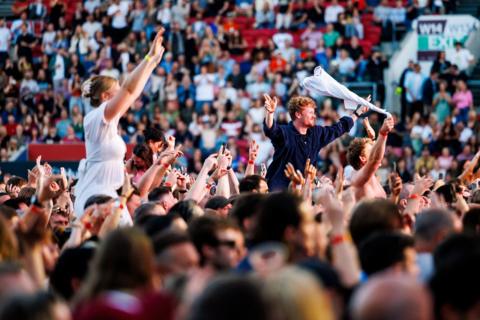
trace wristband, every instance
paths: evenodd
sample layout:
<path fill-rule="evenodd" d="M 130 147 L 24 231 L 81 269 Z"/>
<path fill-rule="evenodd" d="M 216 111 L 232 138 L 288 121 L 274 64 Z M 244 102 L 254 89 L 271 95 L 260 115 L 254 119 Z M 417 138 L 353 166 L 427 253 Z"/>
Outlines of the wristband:
<path fill-rule="evenodd" d="M 254 160 L 249 160 L 248 163 L 249 164 L 251 165 L 254 164 Z"/>
<path fill-rule="evenodd" d="M 330 242 L 330 243 L 332 246 L 340 244 L 346 242 L 346 237 L 342 234 L 340 235 L 336 235 L 331 237 Z"/>
<path fill-rule="evenodd" d="M 163 167 L 166 169 L 167 169 L 171 166 L 167 163 L 166 163 L 162 165 L 164 166 Z"/>
<path fill-rule="evenodd" d="M 207 183 L 206 185 L 206 189 L 209 190 L 211 189 L 212 185 L 213 184 L 209 184 Z"/>
<path fill-rule="evenodd" d="M 330 241 L 330 243 L 332 246 L 340 244 L 347 242 L 351 242 L 351 238 L 348 232 L 347 234 L 332 235 Z"/>
<path fill-rule="evenodd" d="M 169 188 L 173 186 L 172 185 L 170 182 L 166 182 L 165 181 L 164 186 Z"/>
<path fill-rule="evenodd" d="M 87 221 L 87 222 L 84 223 L 84 226 L 86 230 L 88 230 L 92 229 L 93 226 L 92 223 L 91 223 Z"/>
<path fill-rule="evenodd" d="M 388 133 L 384 134 L 384 133 L 379 132 L 381 136 L 386 137 L 388 137 Z"/>
<path fill-rule="evenodd" d="M 37 206 L 32 204 L 30 207 L 30 211 L 35 214 L 43 213 L 43 208 Z"/>
<path fill-rule="evenodd" d="M 420 196 L 416 194 L 412 194 L 407 198 L 410 199 L 416 199 L 420 198 Z"/>
<path fill-rule="evenodd" d="M 152 58 L 148 53 L 147 53 L 144 58 L 145 61 L 150 62 Z"/>

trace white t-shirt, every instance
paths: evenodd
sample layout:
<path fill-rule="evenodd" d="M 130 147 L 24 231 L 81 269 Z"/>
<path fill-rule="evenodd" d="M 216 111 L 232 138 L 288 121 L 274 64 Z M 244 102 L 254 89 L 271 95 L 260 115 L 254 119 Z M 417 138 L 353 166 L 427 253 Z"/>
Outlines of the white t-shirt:
<path fill-rule="evenodd" d="M 265 111 L 264 108 L 251 108 L 248 112 L 248 114 L 251 118 L 254 123 L 259 124 L 263 124 L 264 119 L 265 115 Z"/>
<path fill-rule="evenodd" d="M 339 14 L 344 12 L 344 8 L 342 6 L 338 5 L 330 5 L 332 6 L 328 6 L 325 10 L 325 14 L 324 19 L 326 23 L 334 23 L 338 21 L 338 16 Z"/>
<path fill-rule="evenodd" d="M 55 59 L 55 63 L 54 65 L 55 69 L 54 73 L 53 80 L 61 80 L 65 79 L 65 62 L 63 56 L 57 54 Z"/>
<path fill-rule="evenodd" d="M 82 27 L 85 32 L 87 33 L 89 38 L 93 38 L 96 32 L 98 31 L 102 31 L 102 25 L 101 23 L 97 21 L 89 22 L 88 21 L 84 23 Z"/>
<path fill-rule="evenodd" d="M 273 41 L 278 48 L 281 49 L 285 48 L 285 42 L 289 41 L 287 42 L 293 43 L 293 38 L 291 34 L 287 33 L 277 33 L 273 35 Z"/>
<path fill-rule="evenodd" d="M 119 70 L 118 70 L 114 68 L 110 69 L 105 69 L 100 72 L 100 75 L 105 76 L 109 76 L 118 80 L 120 78 L 120 74 Z"/>
<path fill-rule="evenodd" d="M 8 52 L 10 48 L 11 33 L 9 29 L 5 27 L 1 27 L 3 28 L 0 28 L 0 52 Z"/>
<path fill-rule="evenodd" d="M 86 0 L 84 6 L 85 10 L 90 13 L 93 13 L 96 8 L 100 6 L 100 1 L 98 0 Z"/>
<path fill-rule="evenodd" d="M 107 122 L 104 115 L 107 102 L 104 103 L 86 115 L 84 121 L 86 156 L 85 167 L 79 170 L 79 179 L 75 189 L 76 198 L 74 207 L 76 216 L 81 217 L 84 211 L 83 208 L 85 203 L 90 196 L 100 194 L 117 197 L 116 190 L 123 185 L 124 177 L 124 165 L 123 161 L 126 151 L 126 144 L 118 133 L 118 129 L 119 115 Z M 132 224 L 131 218 L 127 211 L 123 211 L 121 218 L 121 225 Z"/>
<path fill-rule="evenodd" d="M 50 32 L 45 32 L 42 37 L 42 45 L 43 45 L 45 49 L 44 48 L 45 53 L 50 54 L 54 52 L 53 49 L 53 44 L 55 41 L 56 36 L 56 32 L 54 31 Z"/>
<path fill-rule="evenodd" d="M 112 21 L 112 27 L 117 29 L 121 29 L 127 27 L 127 20 L 126 18 L 128 14 L 128 4 L 129 3 L 121 1 L 119 5 L 115 4 L 110 5 L 108 9 L 107 13 L 109 16 L 113 16 Z"/>
<path fill-rule="evenodd" d="M 170 8 L 162 8 L 164 9 L 160 9 L 157 14 L 157 21 L 162 23 L 163 24 L 170 24 L 172 17 L 172 13 Z"/>
<path fill-rule="evenodd" d="M 344 75 L 349 74 L 353 72 L 355 68 L 355 64 L 353 60 L 349 57 L 345 58 L 347 59 L 337 59 L 338 66 L 340 74 Z"/>
<path fill-rule="evenodd" d="M 214 86 L 213 84 L 215 79 L 213 74 L 204 74 L 206 75 L 199 74 L 194 77 L 194 82 L 197 88 L 196 89 L 196 100 L 199 101 L 213 101 L 214 99 Z"/>
<path fill-rule="evenodd" d="M 458 51 L 456 50 L 452 50 L 448 52 L 446 57 L 448 61 L 449 61 L 453 64 L 457 65 L 460 71 L 466 70 L 469 66 L 470 61 L 474 59 L 474 57 L 468 49 L 464 48 L 463 48 Z"/>

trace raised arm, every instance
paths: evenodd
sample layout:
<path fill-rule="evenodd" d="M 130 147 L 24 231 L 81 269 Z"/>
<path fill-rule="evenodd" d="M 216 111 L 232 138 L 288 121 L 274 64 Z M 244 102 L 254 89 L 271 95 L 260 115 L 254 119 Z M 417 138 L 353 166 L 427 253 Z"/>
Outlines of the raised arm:
<path fill-rule="evenodd" d="M 125 80 L 120 89 L 108 103 L 105 109 L 104 117 L 108 121 L 119 115 L 123 115 L 134 102 L 139 97 L 152 73 L 161 60 L 165 49 L 162 44 L 163 40 L 163 28 L 157 33 L 149 52 L 142 61 Z"/>
<path fill-rule="evenodd" d="M 393 118 L 386 118 L 379 132 L 379 135 L 374 145 L 373 146 L 368 159 L 365 165 L 353 176 L 352 181 L 352 186 L 360 186 L 364 184 L 374 175 L 376 171 L 380 166 L 382 160 L 384 156 L 388 134 L 393 128 L 394 125 Z"/>
<path fill-rule="evenodd" d="M 265 122 L 268 129 L 271 129 L 273 125 L 274 119 L 274 115 L 277 105 L 277 98 L 272 99 L 268 94 L 264 94 L 265 102 L 265 106 L 264 104 L 265 110 Z"/>

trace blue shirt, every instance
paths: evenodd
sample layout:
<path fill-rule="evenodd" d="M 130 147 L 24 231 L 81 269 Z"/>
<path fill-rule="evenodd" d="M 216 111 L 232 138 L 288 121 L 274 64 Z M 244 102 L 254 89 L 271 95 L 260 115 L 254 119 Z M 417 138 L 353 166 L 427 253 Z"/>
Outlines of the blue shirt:
<path fill-rule="evenodd" d="M 300 134 L 291 122 L 286 125 L 278 125 L 275 120 L 270 130 L 264 122 L 264 129 L 265 135 L 270 138 L 275 149 L 272 162 L 268 168 L 266 178 L 270 190 L 279 190 L 288 188 L 289 181 L 284 174 L 284 170 L 289 162 L 297 169 L 303 172 L 305 167 L 306 160 L 310 159 L 312 164 L 316 164 L 318 160 L 318 156 L 320 149 L 350 130 L 353 125 L 353 119 L 349 117 L 342 117 L 339 121 L 331 126 L 324 127 L 318 125 L 308 129 L 305 135 Z"/>

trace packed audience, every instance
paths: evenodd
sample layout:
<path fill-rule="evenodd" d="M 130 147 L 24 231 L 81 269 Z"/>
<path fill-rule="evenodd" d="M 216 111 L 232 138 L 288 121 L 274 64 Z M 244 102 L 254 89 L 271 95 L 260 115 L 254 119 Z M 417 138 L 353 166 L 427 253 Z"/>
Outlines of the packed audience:
<path fill-rule="evenodd" d="M 401 78 L 402 112 L 394 115 L 394 126 L 374 112 L 356 123 L 351 132 L 321 150 L 319 163 L 306 163 L 304 173 L 287 164 L 284 175 L 291 181 L 287 190 L 271 193 L 265 177 L 273 148 L 262 127 L 268 107 L 262 96 L 267 93 L 277 98 L 276 121 L 280 124 L 289 122 L 289 98 L 305 93 L 298 83 L 319 64 L 344 81 L 366 77 L 381 84 L 386 59 L 378 51 L 364 58 L 359 45 L 360 26 L 341 29 L 331 21 L 347 11 L 334 0 L 327 6 L 321 1 L 294 4 L 280 0 L 274 7 L 269 1 L 199 2 L 170 3 L 114 1 L 103 4 L 94 0 L 80 1 L 69 24 L 63 16 L 64 4 L 54 0 L 49 9 L 34 1 L 15 23 L 17 35 L 2 53 L 2 95 L 1 157 L 3 162 L 24 143 L 76 143 L 84 140 L 83 117 L 102 103 L 89 87 L 87 100 L 84 80 L 96 74 L 124 81 L 141 61 L 151 62 L 150 41 L 163 25 L 166 51 L 140 97 L 118 123 L 123 140 L 135 144 L 132 155 L 125 162 L 125 180 L 116 197 L 99 194 L 89 197 L 82 208 L 74 207 L 77 179 L 54 171 L 40 156 L 24 177 L 5 175 L 0 183 L 0 319 L 360 319 L 479 319 L 478 270 L 480 266 L 478 136 L 473 97 L 467 86 L 468 68 L 475 60 L 459 43 L 455 56 L 439 55 L 427 79 L 423 77 L 413 60 Z M 238 15 L 254 16 L 259 28 L 278 28 L 270 43 L 258 42 L 250 51 L 230 16 L 231 11 Z M 358 177 L 351 171 L 372 166 L 382 188 L 382 200 L 358 193 Z M 346 113 L 341 102 L 317 96 L 317 122 L 329 126 Z M 41 40 L 34 37 L 30 18 L 48 20 Z M 385 158 L 369 153 L 373 140 L 386 139 Z M 298 47 L 289 31 L 295 29 L 303 31 Z M 368 11 L 373 4 L 357 2 L 355 10 Z M 127 212 L 134 226 L 124 226 L 121 216 Z M 326 10 L 312 19 L 312 7 Z M 342 47 L 340 39 L 350 39 L 350 47 Z M 318 57 L 324 45 L 325 59 Z M 359 61 L 349 58 L 357 51 Z M 37 42 L 43 48 L 37 56 Z"/>
<path fill-rule="evenodd" d="M 109 75 L 122 80 L 145 54 L 154 33 L 162 24 L 167 30 L 167 56 L 151 78 L 141 98 L 120 123 L 124 141 L 135 144 L 142 141 L 141 131 L 154 125 L 201 150 L 203 159 L 224 140 L 234 137 L 245 141 L 254 135 L 255 125 L 261 123 L 259 93 L 269 92 L 279 97 L 283 106 L 290 97 L 301 92 L 299 82 L 319 65 L 339 79 L 345 81 L 365 80 L 377 83 L 379 102 L 384 100 L 383 70 L 388 66 L 385 56 L 379 52 L 370 53 L 361 42 L 365 32 L 365 16 L 374 16 L 374 23 L 380 26 L 388 19 L 407 24 L 415 15 L 406 17 L 404 22 L 391 18 L 390 7 L 380 15 L 376 0 L 343 2 L 318 0 L 300 1 L 183 1 L 89 1 L 17 1 L 14 9 L 18 16 L 14 21 L 0 20 L 0 82 L 5 89 L 0 93 L 0 160 L 14 159 L 19 149 L 29 143 L 77 143 L 83 141 L 83 118 L 92 108 L 81 97 L 79 84 L 93 74 Z M 247 42 L 242 28 L 246 27 L 272 31 L 271 37 L 262 36 Z M 337 102 L 331 108 L 326 100 L 318 111 L 326 117 L 336 117 Z M 193 152 L 186 152 L 192 171 L 196 165 Z M 278 110 L 280 119 L 289 118 L 284 107 Z M 245 155 L 245 148 L 238 148 L 236 153 Z"/>

